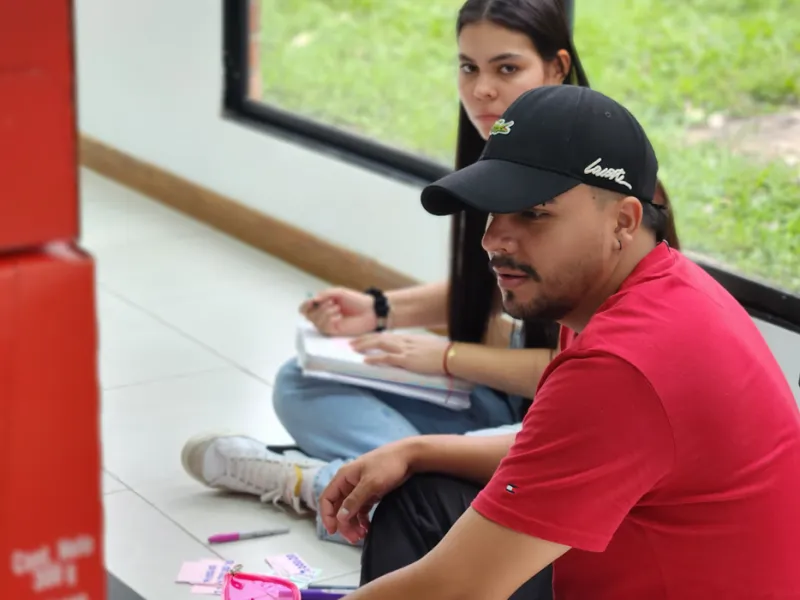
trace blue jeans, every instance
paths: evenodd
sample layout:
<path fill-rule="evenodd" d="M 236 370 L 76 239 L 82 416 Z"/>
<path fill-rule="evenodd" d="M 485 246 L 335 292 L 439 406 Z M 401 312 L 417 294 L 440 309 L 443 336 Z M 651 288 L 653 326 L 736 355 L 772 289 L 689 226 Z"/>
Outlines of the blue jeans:
<path fill-rule="evenodd" d="M 276 377 L 273 400 L 277 416 L 300 448 L 308 455 L 329 462 L 318 471 L 314 484 L 314 494 L 318 498 L 341 466 L 346 462 L 390 442 L 422 434 L 498 434 L 518 431 L 524 408 L 522 399 L 504 397 L 487 387 L 477 386 L 471 394 L 471 407 L 463 411 L 454 411 L 434 404 L 389 393 L 330 381 L 304 377 L 296 361 L 292 359 L 283 365 Z M 321 539 L 344 541 L 338 536 L 329 536 L 318 519 L 317 530 Z"/>

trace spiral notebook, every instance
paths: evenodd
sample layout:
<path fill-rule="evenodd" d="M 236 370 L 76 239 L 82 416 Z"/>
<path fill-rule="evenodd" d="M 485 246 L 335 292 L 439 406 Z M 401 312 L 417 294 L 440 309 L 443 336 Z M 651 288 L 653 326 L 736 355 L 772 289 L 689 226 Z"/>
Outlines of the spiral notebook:
<path fill-rule="evenodd" d="M 305 376 L 334 381 L 397 394 L 413 399 L 425 401 L 440 405 L 453 410 L 464 410 L 470 408 L 470 395 L 473 385 L 463 380 L 441 376 L 423 375 L 392 366 L 369 365 L 364 362 L 364 356 L 351 348 L 349 337 L 331 337 L 320 334 L 310 322 L 302 320 L 297 329 L 297 351 L 299 364 Z"/>

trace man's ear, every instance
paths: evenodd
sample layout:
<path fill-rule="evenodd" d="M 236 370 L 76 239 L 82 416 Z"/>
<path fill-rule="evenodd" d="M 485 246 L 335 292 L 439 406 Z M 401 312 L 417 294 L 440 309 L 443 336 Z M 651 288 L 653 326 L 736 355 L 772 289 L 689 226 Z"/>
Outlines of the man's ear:
<path fill-rule="evenodd" d="M 625 247 L 631 243 L 636 232 L 641 226 L 643 215 L 643 208 L 641 203 L 638 199 L 628 196 L 623 198 L 619 201 L 617 213 L 617 219 L 615 233 L 621 247 Z"/>

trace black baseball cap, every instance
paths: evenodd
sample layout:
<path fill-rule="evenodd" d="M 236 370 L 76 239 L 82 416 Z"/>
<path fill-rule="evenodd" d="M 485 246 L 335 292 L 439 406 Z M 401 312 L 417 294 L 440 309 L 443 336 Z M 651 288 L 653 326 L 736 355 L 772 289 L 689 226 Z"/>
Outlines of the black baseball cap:
<path fill-rule="evenodd" d="M 448 175 L 424 188 L 421 197 L 423 208 L 435 215 L 454 214 L 468 206 L 486 213 L 515 213 L 546 202 L 582 183 L 635 197 L 641 201 L 652 203 L 656 185 L 658 162 L 653 148 L 640 124 L 628 110 L 612 99 L 592 89 L 571 85 L 537 87 L 521 95 L 494 125 L 482 155 L 477 162 Z"/>

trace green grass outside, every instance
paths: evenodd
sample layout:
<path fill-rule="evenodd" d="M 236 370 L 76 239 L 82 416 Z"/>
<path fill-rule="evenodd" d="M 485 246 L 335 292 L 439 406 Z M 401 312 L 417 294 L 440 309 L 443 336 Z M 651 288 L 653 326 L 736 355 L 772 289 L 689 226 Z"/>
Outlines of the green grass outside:
<path fill-rule="evenodd" d="M 800 169 L 780 162 L 746 158 L 714 143 L 687 146 L 684 132 L 704 115 L 720 112 L 727 116 L 748 116 L 771 112 L 800 103 L 800 3 L 795 0 L 695 0 L 691 2 L 666 2 L 662 0 L 576 0 L 576 44 L 593 87 L 621 101 L 643 122 L 658 152 L 662 178 L 674 202 L 680 235 L 687 249 L 707 255 L 747 275 L 800 294 Z M 382 0 L 308 0 L 301 2 L 262 0 L 262 65 L 264 100 L 448 165 L 452 164 L 457 100 L 454 17 L 463 0 L 439 0 L 435 3 Z"/>

